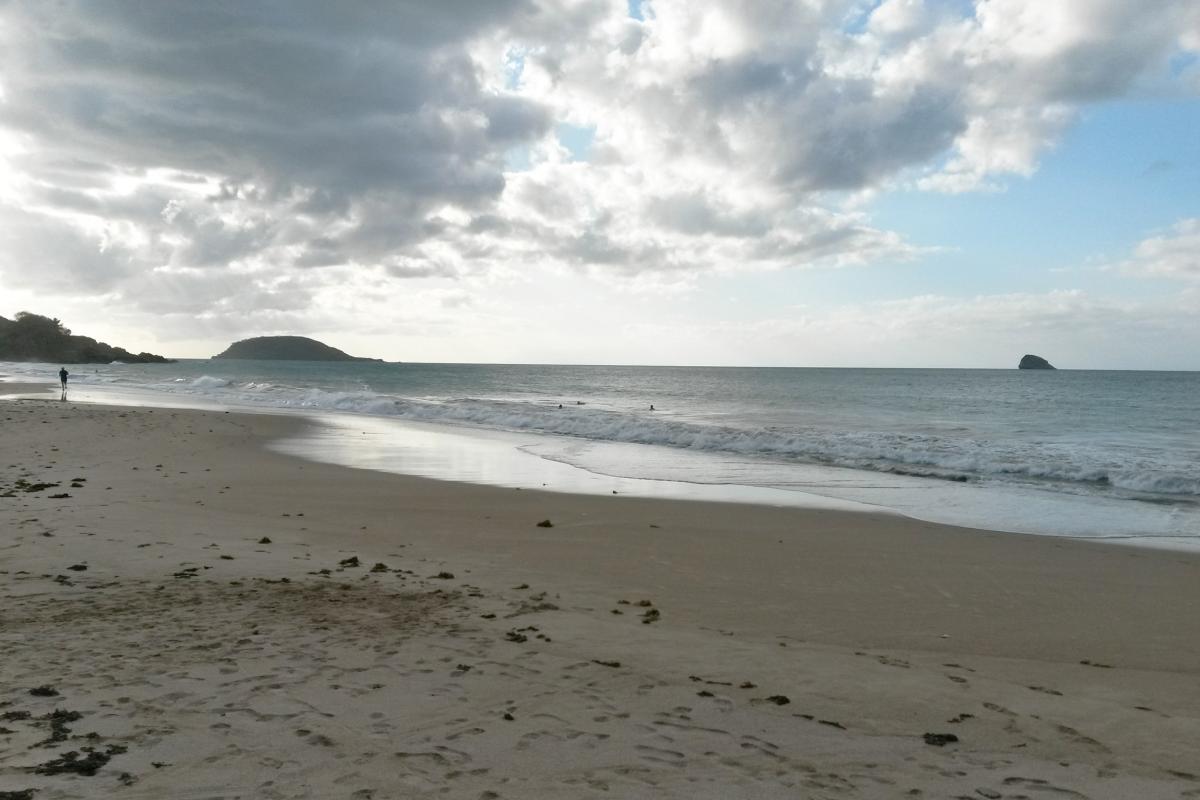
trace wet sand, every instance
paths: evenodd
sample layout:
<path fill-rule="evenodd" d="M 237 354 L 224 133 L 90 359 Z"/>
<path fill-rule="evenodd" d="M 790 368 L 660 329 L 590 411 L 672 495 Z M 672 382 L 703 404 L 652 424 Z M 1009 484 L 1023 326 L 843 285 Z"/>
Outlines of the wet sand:
<path fill-rule="evenodd" d="M 303 420 L 277 416 L 87 405 L 40 398 L 0 402 L 0 634 L 0 791 L 36 790 L 34 797 L 688 797 L 1016 797 L 1200 798 L 1200 557 L 1191 554 L 952 528 L 888 515 L 552 493 L 457 484 L 311 463 L 269 451 L 266 442 L 297 432 Z"/>

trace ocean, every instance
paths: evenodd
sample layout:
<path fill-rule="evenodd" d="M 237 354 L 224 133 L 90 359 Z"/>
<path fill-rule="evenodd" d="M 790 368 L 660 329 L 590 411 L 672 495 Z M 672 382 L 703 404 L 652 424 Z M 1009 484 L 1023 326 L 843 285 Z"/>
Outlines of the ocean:
<path fill-rule="evenodd" d="M 504 485 L 544 485 L 549 488 L 887 510 L 934 521 L 1016 532 L 1062 535 L 1200 550 L 1200 373 L 1166 372 L 573 366 L 284 362 L 186 360 L 175 364 L 77 366 L 70 381 L 75 398 L 104 401 L 300 412 L 324 422 L 310 438 L 278 445 L 289 452 L 356 466 Z M 58 365 L 0 364 L 0 372 L 14 378 L 54 379 Z"/>

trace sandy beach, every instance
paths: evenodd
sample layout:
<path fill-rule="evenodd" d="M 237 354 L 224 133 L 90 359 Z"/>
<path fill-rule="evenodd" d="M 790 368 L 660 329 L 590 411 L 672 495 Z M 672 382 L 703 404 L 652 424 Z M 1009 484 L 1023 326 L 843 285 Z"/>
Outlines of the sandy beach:
<path fill-rule="evenodd" d="M 318 464 L 269 451 L 265 445 L 306 425 L 299 417 L 61 403 L 49 392 L 0 402 L 0 798 L 898 798 L 1200 798 L 1200 557 L 1192 554 L 940 526 L 892 515 L 552 493 L 450 483 Z M 5 384 L 4 395 L 37 388 Z"/>

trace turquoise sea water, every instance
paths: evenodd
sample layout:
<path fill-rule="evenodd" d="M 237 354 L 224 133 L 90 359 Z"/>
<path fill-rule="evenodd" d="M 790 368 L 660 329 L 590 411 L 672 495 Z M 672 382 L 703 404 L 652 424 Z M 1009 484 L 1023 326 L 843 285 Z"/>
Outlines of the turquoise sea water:
<path fill-rule="evenodd" d="M 101 397 L 139 397 L 145 402 L 298 410 L 331 421 L 367 417 L 396 431 L 435 428 L 509 444 L 526 456 L 612 477 L 680 481 L 699 486 L 759 486 L 863 502 L 930 519 L 1026 532 L 1151 539 L 1185 545 L 1200 543 L 1200 373 L 980 370 L 800 369 L 268 362 L 195 360 L 166 365 L 78 366 L 71 381 L 75 390 Z M 58 365 L 2 364 L 0 374 L 51 378 Z M 405 472 L 405 464 L 388 461 L 386 436 L 374 436 L 370 466 Z"/>

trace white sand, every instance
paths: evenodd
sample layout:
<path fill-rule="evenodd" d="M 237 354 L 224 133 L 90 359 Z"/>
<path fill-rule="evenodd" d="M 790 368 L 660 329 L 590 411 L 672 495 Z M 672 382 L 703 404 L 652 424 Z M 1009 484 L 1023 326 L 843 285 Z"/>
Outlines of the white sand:
<path fill-rule="evenodd" d="M 445 483 L 308 463 L 264 450 L 263 443 L 302 424 L 288 418 L 22 400 L 0 403 L 0 495 L 0 569 L 0 791 L 36 790 L 34 797 L 212 798 L 585 797 L 625 798 L 1200 797 L 1200 558 L 1192 555 L 951 528 L 887 516 L 543 493 Z M 36 767 L 87 747 L 108 758 L 93 775 L 37 773 Z M 78 712 L 52 743 L 52 710 Z M 924 742 L 924 733 L 954 733 L 960 740 L 940 748 Z M 16 487 L 21 480 L 60 484 L 32 493 Z M 43 685 L 58 696 L 29 695 Z"/>

